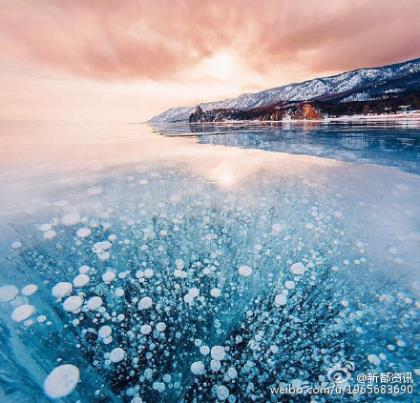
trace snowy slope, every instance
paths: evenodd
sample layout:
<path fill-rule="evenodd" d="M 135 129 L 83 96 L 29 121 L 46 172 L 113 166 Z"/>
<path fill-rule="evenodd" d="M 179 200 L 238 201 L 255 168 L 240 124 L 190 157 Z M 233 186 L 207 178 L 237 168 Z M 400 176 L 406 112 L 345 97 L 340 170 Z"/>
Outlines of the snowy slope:
<path fill-rule="evenodd" d="M 300 101 L 314 99 L 322 97 L 347 93 L 349 97 L 351 92 L 360 90 L 364 87 L 382 83 L 412 73 L 420 72 L 420 58 L 411 61 L 375 68 L 367 68 L 355 70 L 328 77 L 320 78 L 269 89 L 256 93 L 249 93 L 243 94 L 236 98 L 228 99 L 221 101 L 200 104 L 203 110 L 232 108 L 245 110 L 257 107 L 272 104 L 281 101 Z M 187 120 L 196 106 L 189 107 L 172 108 L 152 118 L 149 122 L 170 122 L 182 120 Z"/>

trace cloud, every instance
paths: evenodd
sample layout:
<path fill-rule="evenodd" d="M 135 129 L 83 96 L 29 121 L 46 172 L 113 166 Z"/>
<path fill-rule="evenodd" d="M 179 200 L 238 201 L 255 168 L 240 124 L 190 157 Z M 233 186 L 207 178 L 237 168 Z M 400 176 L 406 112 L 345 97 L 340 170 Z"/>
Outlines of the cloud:
<path fill-rule="evenodd" d="M 239 62 L 261 75 L 287 64 L 303 64 L 312 72 L 337 71 L 363 66 L 384 64 L 420 56 L 420 3 L 416 0 L 317 1 L 247 0 L 142 0 L 138 1 L 94 0 L 58 0 L 20 1 L 3 1 L 0 13 L 0 44 L 2 48 L 1 61 L 24 63 L 48 71 L 104 80 L 124 80 L 141 79 L 168 80 L 180 77 L 201 61 L 222 50 L 234 50 Z"/>

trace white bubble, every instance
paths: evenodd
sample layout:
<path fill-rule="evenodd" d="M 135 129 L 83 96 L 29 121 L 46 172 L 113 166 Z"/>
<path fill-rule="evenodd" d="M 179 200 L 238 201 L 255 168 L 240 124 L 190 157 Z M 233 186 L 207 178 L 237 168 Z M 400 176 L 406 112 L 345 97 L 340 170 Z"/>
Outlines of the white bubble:
<path fill-rule="evenodd" d="M 73 284 L 75 288 L 80 288 L 85 286 L 89 283 L 90 279 L 88 275 L 84 274 L 78 274 L 73 280 Z"/>
<path fill-rule="evenodd" d="M 44 223 L 39 226 L 39 230 L 43 232 L 47 231 L 52 229 L 52 227 L 51 223 Z"/>
<path fill-rule="evenodd" d="M 282 306 L 286 305 L 287 301 L 287 297 L 283 294 L 277 294 L 275 297 L 275 301 L 274 301 L 276 306 Z"/>
<path fill-rule="evenodd" d="M 190 289 L 189 289 L 188 293 L 194 298 L 198 297 L 200 292 L 198 288 L 192 288 Z"/>
<path fill-rule="evenodd" d="M 110 249 L 112 246 L 111 242 L 107 241 L 99 241 L 101 242 L 96 242 L 92 247 L 92 252 L 97 253 L 95 254 L 100 254 Z"/>
<path fill-rule="evenodd" d="M 103 193 L 103 188 L 100 186 L 95 186 L 87 189 L 87 194 L 92 195 L 98 195 L 102 193 Z"/>
<path fill-rule="evenodd" d="M 230 367 L 227 372 L 228 376 L 232 379 L 235 379 L 236 378 L 238 374 L 236 369 L 234 367 Z"/>
<path fill-rule="evenodd" d="M 80 222 L 81 217 L 80 216 L 78 213 L 69 213 L 65 215 L 61 218 L 62 225 L 69 226 L 75 225 Z"/>
<path fill-rule="evenodd" d="M 210 348 L 208 346 L 204 345 L 202 346 L 201 346 L 199 350 L 202 355 L 208 355 L 210 352 Z"/>
<path fill-rule="evenodd" d="M 165 331 L 166 327 L 166 324 L 162 322 L 158 322 L 160 323 L 157 323 L 156 328 L 157 331 L 161 332 Z"/>
<path fill-rule="evenodd" d="M 35 307 L 26 303 L 15 308 L 12 312 L 11 317 L 14 321 L 19 322 L 23 321 L 29 318 L 35 311 Z"/>
<path fill-rule="evenodd" d="M 122 297 L 126 294 L 125 293 L 124 289 L 120 288 L 116 288 L 114 292 L 114 295 L 117 297 Z"/>
<path fill-rule="evenodd" d="M 291 272 L 296 275 L 302 275 L 304 274 L 306 270 L 305 266 L 300 262 L 296 262 L 298 263 L 293 263 L 290 268 Z"/>
<path fill-rule="evenodd" d="M 118 347 L 114 349 L 110 352 L 109 358 L 113 363 L 117 363 L 124 359 L 125 355 L 125 351 L 121 348 Z"/>
<path fill-rule="evenodd" d="M 154 274 L 154 271 L 151 269 L 146 269 L 143 274 L 145 278 L 152 278 Z"/>
<path fill-rule="evenodd" d="M 43 237 L 44 239 L 49 240 L 50 240 L 56 237 L 57 234 L 55 230 L 50 230 L 45 232 L 44 231 Z"/>
<path fill-rule="evenodd" d="M 244 277 L 248 277 L 252 275 L 253 271 L 251 267 L 246 265 L 243 265 L 239 267 L 239 274 Z"/>
<path fill-rule="evenodd" d="M 215 298 L 217 298 L 221 296 L 221 290 L 218 288 L 212 288 L 210 291 L 210 295 Z"/>
<path fill-rule="evenodd" d="M 367 357 L 368 361 L 374 365 L 377 366 L 379 365 L 381 361 L 379 357 L 375 354 L 369 354 Z"/>
<path fill-rule="evenodd" d="M 44 382 L 44 393 L 49 397 L 55 399 L 64 397 L 70 394 L 76 387 L 80 379 L 80 374 L 79 370 L 76 366 L 69 364 L 65 364 L 55 368 L 47 377 Z"/>
<path fill-rule="evenodd" d="M 73 289 L 73 287 L 71 283 L 67 282 L 59 282 L 54 286 L 52 290 L 52 294 L 55 298 L 60 299 L 70 295 Z"/>
<path fill-rule="evenodd" d="M 218 399 L 222 400 L 226 400 L 227 399 L 229 395 L 229 391 L 227 387 L 223 385 L 218 385 L 216 391 Z"/>
<path fill-rule="evenodd" d="M 87 308 L 92 311 L 99 309 L 102 306 L 103 302 L 102 298 L 98 296 L 92 296 L 87 302 Z"/>
<path fill-rule="evenodd" d="M 204 365 L 202 361 L 196 361 L 191 364 L 191 372 L 195 375 L 201 375 L 205 373 L 205 369 Z"/>
<path fill-rule="evenodd" d="M 15 299 L 19 292 L 18 288 L 13 285 L 8 285 L 0 287 L 0 302 L 7 302 L 12 300 Z"/>
<path fill-rule="evenodd" d="M 177 268 L 177 269 L 182 270 L 185 266 L 185 264 L 183 260 L 181 259 L 176 259 L 175 264 Z"/>
<path fill-rule="evenodd" d="M 23 287 L 21 291 L 22 295 L 26 296 L 30 296 L 37 292 L 38 288 L 38 286 L 34 284 L 30 284 Z"/>
<path fill-rule="evenodd" d="M 102 275 L 102 279 L 104 282 L 109 284 L 110 283 L 115 279 L 116 275 L 113 271 L 107 271 Z"/>
<path fill-rule="evenodd" d="M 112 332 L 112 328 L 106 324 L 99 329 L 98 334 L 99 337 L 104 339 L 110 336 Z"/>
<path fill-rule="evenodd" d="M 143 335 L 147 335 L 151 333 L 152 329 L 150 325 L 146 324 L 145 324 L 141 326 L 140 331 Z"/>
<path fill-rule="evenodd" d="M 144 310 L 151 308 L 153 304 L 153 299 L 147 296 L 142 298 L 141 299 L 138 305 L 139 309 Z"/>
<path fill-rule="evenodd" d="M 277 234 L 283 230 L 284 229 L 282 224 L 276 223 L 272 225 L 272 232 L 273 234 Z"/>
<path fill-rule="evenodd" d="M 12 241 L 11 248 L 14 249 L 18 249 L 22 247 L 22 243 L 19 241 L 14 241 L 13 243 Z"/>
<path fill-rule="evenodd" d="M 221 361 L 222 360 L 225 358 L 225 350 L 223 346 L 215 346 L 211 348 L 211 357 L 215 360 Z"/>
<path fill-rule="evenodd" d="M 216 372 L 220 370 L 221 368 L 221 362 L 217 360 L 211 360 L 210 365 L 211 370 L 214 372 Z"/>
<path fill-rule="evenodd" d="M 187 276 L 187 272 L 184 272 L 186 271 L 176 269 L 174 272 L 174 276 L 178 278 L 186 278 Z"/>
<path fill-rule="evenodd" d="M 285 287 L 288 289 L 294 289 L 295 287 L 295 282 L 293 281 L 289 281 L 291 280 L 285 282 Z"/>
<path fill-rule="evenodd" d="M 90 234 L 91 236 L 91 230 L 89 228 L 85 227 L 84 227 L 77 230 L 76 235 L 81 238 L 84 238 L 89 236 Z"/>
<path fill-rule="evenodd" d="M 83 303 L 83 299 L 81 297 L 77 296 L 70 296 L 64 301 L 63 306 L 64 310 L 74 313 L 78 313 Z"/>

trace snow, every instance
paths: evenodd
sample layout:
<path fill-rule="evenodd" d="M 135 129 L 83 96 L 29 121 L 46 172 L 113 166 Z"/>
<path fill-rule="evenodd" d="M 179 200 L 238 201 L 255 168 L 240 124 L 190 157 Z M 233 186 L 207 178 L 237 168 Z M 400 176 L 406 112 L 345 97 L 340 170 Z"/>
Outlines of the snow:
<path fill-rule="evenodd" d="M 118 347 L 112 350 L 109 356 L 109 358 L 113 363 L 117 363 L 123 360 L 125 356 L 125 352 L 122 348 Z"/>
<path fill-rule="evenodd" d="M 35 312 L 35 308 L 33 305 L 27 304 L 22 304 L 24 305 L 20 305 L 13 310 L 11 316 L 11 317 L 14 321 L 19 322 L 23 321 L 27 319 Z"/>
<path fill-rule="evenodd" d="M 251 267 L 246 265 L 243 265 L 239 267 L 239 274 L 244 277 L 248 277 L 252 275 L 253 271 Z"/>
<path fill-rule="evenodd" d="M 12 300 L 16 298 L 19 293 L 19 292 L 18 288 L 12 285 L 8 285 L 0 287 L 0 302 L 7 302 Z"/>
<path fill-rule="evenodd" d="M 215 360 L 222 361 L 225 357 L 225 350 L 223 346 L 215 346 L 211 348 L 211 357 Z"/>
<path fill-rule="evenodd" d="M 419 67 L 419 62 L 415 60 L 406 62 L 398 66 L 386 66 L 377 68 L 361 69 L 342 73 L 334 76 L 319 78 L 298 83 L 295 83 L 265 90 L 251 94 L 243 94 L 236 98 L 219 101 L 199 104 L 204 111 L 216 109 L 238 109 L 245 110 L 257 107 L 272 104 L 281 101 L 302 101 L 312 99 L 327 94 L 338 94 L 349 91 L 355 91 L 355 95 L 349 95 L 346 100 L 359 100 L 370 99 L 367 94 L 359 90 L 359 88 L 366 87 L 373 83 L 377 83 L 386 79 L 392 82 L 392 79 L 399 77 L 407 72 L 418 71 Z M 154 117 L 150 120 L 153 123 L 158 123 L 175 121 L 188 120 L 195 107 L 190 106 L 188 107 L 172 108 Z"/>
<path fill-rule="evenodd" d="M 72 393 L 80 380 L 80 373 L 79 368 L 75 366 L 70 364 L 65 364 L 57 367 L 51 372 L 48 375 L 44 382 L 43 389 L 44 387 L 44 392 L 49 398 L 55 399 L 62 398 Z"/>
<path fill-rule="evenodd" d="M 22 295 L 26 296 L 30 296 L 36 293 L 38 289 L 38 286 L 34 284 L 29 284 L 24 287 L 23 287 L 21 291 Z"/>
<path fill-rule="evenodd" d="M 191 364 L 191 372 L 195 375 L 201 375 L 205 373 L 205 369 L 204 365 L 202 361 L 196 361 Z"/>
<path fill-rule="evenodd" d="M 64 310 L 74 313 L 78 313 L 83 303 L 83 299 L 79 296 L 70 296 L 64 301 L 63 306 Z"/>
<path fill-rule="evenodd" d="M 59 282 L 54 286 L 52 290 L 52 294 L 55 298 L 60 299 L 61 299 L 67 296 L 71 295 L 73 288 L 72 284 L 68 282 Z"/>
<path fill-rule="evenodd" d="M 141 298 L 141 299 L 139 302 L 138 306 L 140 310 L 146 310 L 152 307 L 153 303 L 153 301 L 151 297 L 146 296 L 146 297 Z"/>

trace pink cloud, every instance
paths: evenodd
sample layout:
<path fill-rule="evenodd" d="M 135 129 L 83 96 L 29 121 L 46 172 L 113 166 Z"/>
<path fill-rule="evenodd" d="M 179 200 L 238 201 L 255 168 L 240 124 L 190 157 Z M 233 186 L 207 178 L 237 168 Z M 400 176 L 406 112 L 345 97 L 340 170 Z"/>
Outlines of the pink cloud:
<path fill-rule="evenodd" d="M 224 48 L 233 48 L 238 55 L 239 61 L 261 75 L 287 63 L 303 63 L 312 72 L 336 71 L 389 63 L 420 56 L 420 4 L 417 0 L 313 1 L 180 0 L 144 0 L 140 1 L 92 0 L 40 0 L 35 2 L 22 1 L 4 2 L 0 11 L 2 60 L 23 63 L 50 71 L 98 79 L 126 80 L 147 78 L 159 80 L 179 77 L 194 64 Z"/>

